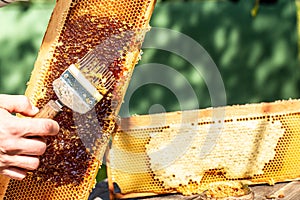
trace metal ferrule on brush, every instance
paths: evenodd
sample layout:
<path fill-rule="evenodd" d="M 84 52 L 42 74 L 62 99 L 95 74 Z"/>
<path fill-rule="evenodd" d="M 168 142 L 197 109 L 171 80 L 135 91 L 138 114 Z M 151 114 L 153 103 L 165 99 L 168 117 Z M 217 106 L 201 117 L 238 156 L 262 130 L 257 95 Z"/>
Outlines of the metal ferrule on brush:
<path fill-rule="evenodd" d="M 73 63 L 68 69 L 63 72 L 59 79 L 57 79 L 53 82 L 54 90 L 59 99 L 62 103 L 70 108 L 75 111 L 81 113 L 85 113 L 92 109 L 103 97 L 98 91 L 88 80 Z"/>

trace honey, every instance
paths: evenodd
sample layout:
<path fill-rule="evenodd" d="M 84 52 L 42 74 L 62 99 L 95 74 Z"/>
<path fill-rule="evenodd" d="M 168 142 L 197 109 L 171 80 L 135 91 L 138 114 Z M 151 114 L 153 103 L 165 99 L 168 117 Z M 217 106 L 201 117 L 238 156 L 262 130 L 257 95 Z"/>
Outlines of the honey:
<path fill-rule="evenodd" d="M 97 47 L 101 58 L 101 66 L 110 69 L 116 81 L 110 89 L 106 91 L 104 96 L 94 109 L 85 114 L 74 113 L 66 107 L 55 119 L 60 125 L 60 132 L 56 137 L 47 137 L 47 150 L 40 158 L 41 162 L 38 169 L 29 173 L 27 177 L 21 181 L 10 180 L 8 184 L 3 186 L 1 193 L 5 199 L 87 199 L 95 183 L 95 178 L 102 161 L 103 156 L 112 133 L 115 129 L 115 119 L 120 107 L 134 67 L 138 60 L 142 41 L 150 19 L 155 0 L 122 0 L 118 1 L 112 0 L 58 0 L 49 23 L 26 93 L 32 102 L 41 108 L 50 100 L 58 99 L 52 88 L 52 82 L 59 77 L 66 68 L 75 63 L 91 50 Z M 84 72 L 99 91 L 103 89 L 106 81 L 105 77 L 99 77 L 96 70 L 87 68 Z"/>
<path fill-rule="evenodd" d="M 299 155 L 300 151 L 300 138 L 299 134 L 300 124 L 300 99 L 268 103 L 229 106 L 189 111 L 174 112 L 159 114 L 135 116 L 122 119 L 120 126 L 114 135 L 109 153 L 110 169 L 108 175 L 111 181 L 118 185 L 122 193 L 117 197 L 123 197 L 153 193 L 157 194 L 168 193 L 181 193 L 185 195 L 201 194 L 205 191 L 209 191 L 215 196 L 228 194 L 232 196 L 236 189 L 235 184 L 244 184 L 249 185 L 266 183 L 272 185 L 278 182 L 300 179 L 298 170 L 300 163 Z M 243 190 L 237 190 L 236 196 L 241 195 L 238 192 Z"/>

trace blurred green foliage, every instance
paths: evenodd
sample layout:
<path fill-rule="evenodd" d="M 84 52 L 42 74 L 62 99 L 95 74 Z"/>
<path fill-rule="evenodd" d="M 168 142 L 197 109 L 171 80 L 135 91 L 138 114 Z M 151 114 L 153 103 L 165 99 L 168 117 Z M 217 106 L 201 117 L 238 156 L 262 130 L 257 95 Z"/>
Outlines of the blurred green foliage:
<path fill-rule="evenodd" d="M 199 42 L 208 52 L 216 63 L 220 70 L 225 84 L 229 104 L 265 101 L 271 101 L 277 99 L 295 98 L 299 96 L 298 92 L 297 53 L 296 10 L 294 0 L 282 0 L 277 3 L 266 6 L 261 6 L 258 16 L 254 18 L 249 15 L 253 6 L 253 1 L 241 0 L 235 3 L 228 1 L 201 1 L 186 3 L 171 1 L 157 4 L 151 22 L 152 27 L 163 27 L 182 32 Z M 0 58 L 0 93 L 21 94 L 25 92 L 25 84 L 28 79 L 53 7 L 53 0 L 35 0 L 30 4 L 10 5 L 0 9 L 0 45 L 1 49 Z M 135 94 L 131 104 L 132 113 L 145 113 L 149 106 L 155 103 L 167 104 L 165 107 L 167 111 L 179 109 L 177 105 L 170 105 L 169 96 L 161 95 L 167 93 L 166 88 L 162 88 L 156 85 L 154 87 L 164 92 L 154 92 L 149 85 L 139 92 L 144 95 Z M 182 73 L 189 78 L 193 76 L 192 68 L 187 62 L 165 52 L 149 50 L 144 50 L 144 55 L 140 64 L 155 62 L 173 66 L 177 71 L 180 67 Z M 202 107 L 209 106 L 209 97 L 204 85 L 198 81 L 190 81 L 197 92 Z"/>
<path fill-rule="evenodd" d="M 152 27 L 165 27 L 181 32 L 195 39 L 210 55 L 218 67 L 224 81 L 228 104 L 241 104 L 265 101 L 274 101 L 280 99 L 299 98 L 299 79 L 300 81 L 297 43 L 297 26 L 295 2 L 291 0 L 281 0 L 274 4 L 266 5 L 261 5 L 257 17 L 251 17 L 251 11 L 254 2 L 245 0 L 235 3 L 224 1 L 220 2 L 214 1 L 206 1 L 186 3 L 174 2 L 158 4 L 154 11 L 151 23 Z M 159 63 L 171 66 L 185 76 L 193 87 L 199 100 L 200 108 L 211 107 L 211 100 L 206 86 L 203 80 L 194 77 L 195 73 L 194 68 L 185 60 L 171 53 L 158 50 L 144 49 L 144 54 L 137 68 L 146 63 Z M 130 114 L 146 114 L 151 111 L 152 105 L 161 104 L 166 111 L 175 111 L 181 109 L 178 100 L 165 88 L 154 84 L 143 86 L 133 94 L 130 100 Z M 140 81 L 144 77 L 139 77 L 132 75 L 131 86 Z M 162 43 L 173 43 L 167 38 Z M 195 104 L 191 103 L 190 109 L 193 109 Z M 127 114 L 121 112 L 121 116 Z M 190 103 L 187 98 L 186 104 Z"/>
<path fill-rule="evenodd" d="M 151 22 L 151 27 L 163 27 L 178 31 L 187 35 L 192 38 L 205 48 L 216 64 L 222 76 L 225 86 L 228 104 L 241 104 L 299 97 L 300 75 L 297 46 L 296 11 L 294 0 L 280 0 L 276 3 L 268 5 L 260 5 L 258 14 L 255 18 L 250 15 L 255 1 L 244 0 L 236 1 L 219 1 L 203 0 L 187 2 L 171 0 L 172 1 L 158 1 Z M 30 3 L 21 3 L 5 7 L 0 9 L 0 93 L 17 94 L 23 94 L 35 60 L 54 5 L 54 0 L 35 0 Z M 179 103 L 172 91 L 157 84 L 151 84 L 138 88 L 130 98 L 130 114 L 145 114 L 149 112 L 172 111 L 181 110 L 180 103 L 187 104 L 192 109 L 195 104 L 188 99 Z M 211 101 L 207 87 L 202 79 L 197 76 L 194 67 L 187 61 L 172 53 L 156 49 L 144 49 L 144 54 L 137 68 L 149 63 L 157 63 L 169 66 L 184 76 L 194 89 L 200 108 L 210 107 Z M 130 87 L 144 79 L 144 77 L 138 77 L 133 74 Z M 101 181 L 105 176 L 105 170 L 101 170 L 96 179 Z M 168 38 L 164 38 L 162 42 L 167 44 L 174 42 Z M 173 79 L 174 85 L 180 89 L 180 83 Z M 121 109 L 121 115 L 126 115 Z"/>
<path fill-rule="evenodd" d="M 163 27 L 178 31 L 191 37 L 204 47 L 219 68 L 225 85 L 228 104 L 240 104 L 264 101 L 273 101 L 278 99 L 299 98 L 299 78 L 297 54 L 296 6 L 294 0 L 278 0 L 278 2 L 266 5 L 262 4 L 256 17 L 250 15 L 255 1 L 242 0 L 236 1 L 224 1 L 199 0 L 190 2 L 174 1 L 165 1 L 157 3 L 151 22 L 151 27 Z M 0 9 L 0 93 L 23 94 L 31 71 L 49 19 L 54 5 L 54 0 L 34 0 L 29 3 L 21 3 L 5 7 Z M 138 66 L 148 63 L 158 63 L 170 66 L 186 77 L 196 93 L 201 108 L 209 107 L 211 103 L 207 88 L 203 80 L 195 75 L 194 67 L 187 61 L 174 54 L 155 49 L 144 49 L 144 54 Z M 161 104 L 167 112 L 181 109 L 178 101 L 172 92 L 167 88 L 155 84 L 142 86 L 130 98 L 130 114 L 147 114 L 152 105 Z M 144 77 L 132 76 L 131 86 Z M 165 43 L 173 43 L 166 38 Z M 195 105 L 192 101 L 190 109 Z"/>
<path fill-rule="evenodd" d="M 45 31 L 54 4 L 46 4 L 48 5 L 40 4 L 20 4 L 14 5 L 12 4 L 0 9 L 0 49 L 1 47 L 0 56 L 0 93 L 13 94 L 23 94 L 26 87 L 26 83 L 29 79 L 32 68 Z"/>
<path fill-rule="evenodd" d="M 296 1 L 297 13 L 298 28 L 298 51 L 299 49 L 298 56 L 299 60 L 300 58 L 300 1 Z"/>

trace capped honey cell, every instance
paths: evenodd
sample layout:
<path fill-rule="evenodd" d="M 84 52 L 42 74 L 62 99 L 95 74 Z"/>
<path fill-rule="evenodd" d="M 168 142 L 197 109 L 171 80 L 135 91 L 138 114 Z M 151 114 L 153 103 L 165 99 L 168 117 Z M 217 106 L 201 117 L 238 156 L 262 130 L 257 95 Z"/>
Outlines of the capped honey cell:
<path fill-rule="evenodd" d="M 141 44 L 145 34 L 149 27 L 149 22 L 156 0 L 58 0 L 56 4 L 44 37 L 27 89 L 26 94 L 35 105 L 41 108 L 50 100 L 57 99 L 52 87 L 52 82 L 60 76 L 65 69 L 75 63 L 91 50 L 97 47 L 98 53 L 101 57 L 99 66 L 107 68 L 114 77 L 114 85 L 106 92 L 104 96 L 94 109 L 85 114 L 78 114 L 65 107 L 54 120 L 60 124 L 60 132 L 56 137 L 47 137 L 47 150 L 40 158 L 40 165 L 38 169 L 28 173 L 27 177 L 21 181 L 12 180 L 0 183 L 1 188 L 0 197 L 7 199 L 87 199 L 95 183 L 95 178 L 102 161 L 103 156 L 112 133 L 116 129 L 115 121 L 135 64 L 139 59 Z M 86 68 L 85 74 L 93 83 L 98 90 L 103 90 L 105 83 L 105 77 L 99 77 L 98 71 L 91 68 Z"/>
<path fill-rule="evenodd" d="M 236 185 L 244 183 L 249 184 L 260 184 L 265 183 L 273 185 L 277 182 L 287 181 L 299 178 L 298 170 L 300 163 L 299 155 L 300 151 L 300 137 L 299 133 L 300 127 L 300 100 L 288 100 L 268 103 L 229 106 L 190 111 L 173 112 L 160 114 L 134 116 L 120 120 L 121 124 L 114 136 L 109 155 L 111 169 L 108 175 L 120 188 L 124 199 L 128 194 L 153 192 L 157 194 L 166 193 L 181 193 L 185 195 L 200 194 L 208 190 L 212 190 L 217 183 L 221 193 L 231 194 L 235 189 Z M 212 119 L 213 113 L 219 113 L 224 112 L 223 118 L 216 118 Z M 132 168 L 132 163 L 139 163 Z M 164 124 L 161 122 L 173 122 Z M 131 141 L 127 143 L 123 141 Z"/>

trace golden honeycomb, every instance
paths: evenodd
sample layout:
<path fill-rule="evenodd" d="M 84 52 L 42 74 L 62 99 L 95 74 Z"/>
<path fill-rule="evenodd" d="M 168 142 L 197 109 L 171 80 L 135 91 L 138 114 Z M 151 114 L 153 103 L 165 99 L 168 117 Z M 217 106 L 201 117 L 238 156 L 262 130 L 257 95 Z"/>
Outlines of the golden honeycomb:
<path fill-rule="evenodd" d="M 122 193 L 115 193 L 117 197 L 122 198 L 136 196 L 167 193 L 181 193 L 185 195 L 199 194 L 211 188 L 212 184 L 216 183 L 225 185 L 229 183 L 258 184 L 264 183 L 273 184 L 279 182 L 299 179 L 300 153 L 300 100 L 288 100 L 268 103 L 229 106 L 199 110 L 175 112 L 130 117 L 122 119 L 120 125 L 113 138 L 109 153 L 109 184 L 116 183 L 119 187 Z"/>
<path fill-rule="evenodd" d="M 56 136 L 47 138 L 47 149 L 45 154 L 40 158 L 41 162 L 38 169 L 29 173 L 23 181 L 10 180 L 0 175 L 0 198 L 9 199 L 87 199 L 91 190 L 95 183 L 95 179 L 112 132 L 115 128 L 115 117 L 118 112 L 134 67 L 140 56 L 140 47 L 144 37 L 145 31 L 149 29 L 149 22 L 156 0 L 57 0 L 56 4 L 40 49 L 27 89 L 26 94 L 34 104 L 41 108 L 50 100 L 57 98 L 52 88 L 52 83 L 66 68 L 75 63 L 89 51 L 97 46 L 100 48 L 101 66 L 107 68 L 113 73 L 115 81 L 113 87 L 105 94 L 103 99 L 98 103 L 92 111 L 82 115 L 73 112 L 66 107 L 55 119 L 61 127 L 60 133 Z M 96 76 L 93 84 L 97 87 L 98 76 L 97 71 L 88 70 L 89 76 Z"/>

